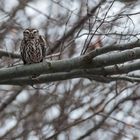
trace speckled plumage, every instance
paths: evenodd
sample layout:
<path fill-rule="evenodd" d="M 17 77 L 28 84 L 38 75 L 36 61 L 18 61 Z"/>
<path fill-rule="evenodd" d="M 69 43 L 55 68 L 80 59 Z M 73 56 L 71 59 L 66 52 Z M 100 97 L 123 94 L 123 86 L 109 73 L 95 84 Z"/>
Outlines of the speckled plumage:
<path fill-rule="evenodd" d="M 21 42 L 20 50 L 22 59 L 24 64 L 30 64 L 42 62 L 45 56 L 46 50 L 46 42 L 43 36 L 39 35 L 39 31 L 36 29 L 32 28 L 28 28 L 24 30 L 23 35 L 24 36 L 22 41 Z"/>

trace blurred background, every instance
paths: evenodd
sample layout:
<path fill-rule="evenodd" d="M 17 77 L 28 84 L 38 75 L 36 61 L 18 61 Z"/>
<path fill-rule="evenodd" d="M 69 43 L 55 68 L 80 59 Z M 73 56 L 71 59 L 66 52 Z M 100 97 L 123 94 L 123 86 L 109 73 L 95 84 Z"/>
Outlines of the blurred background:
<path fill-rule="evenodd" d="M 0 85 L 0 139 L 3 140 L 57 140 L 76 140 L 80 139 L 89 140 L 139 140 L 140 138 L 139 131 L 140 133 L 140 107 L 139 109 L 140 101 L 139 83 L 131 83 L 123 81 L 118 81 L 107 83 L 100 82 L 87 79 L 77 78 L 79 79 L 72 79 L 50 83 L 45 83 L 40 85 L 36 85 L 36 87 L 26 86 Z M 97 0 L 0 0 L 0 50 L 2 51 L 14 53 L 19 53 L 20 43 L 23 37 L 23 32 L 25 28 L 32 27 L 36 28 L 40 31 L 40 35 L 44 35 L 47 42 L 47 47 L 48 47 L 46 59 L 55 60 L 75 57 L 90 51 L 96 48 L 98 48 L 113 44 L 129 43 L 140 38 L 140 0 L 104 0 L 95 12 L 91 15 L 90 11 L 101 1 Z M 23 64 L 20 58 L 5 57 L 0 55 L 0 67 L 5 68 Z M 86 16 L 91 16 L 69 35 L 68 33 L 74 27 Z M 58 54 L 54 58 L 54 54 Z M 129 97 L 135 95 L 131 98 Z"/>

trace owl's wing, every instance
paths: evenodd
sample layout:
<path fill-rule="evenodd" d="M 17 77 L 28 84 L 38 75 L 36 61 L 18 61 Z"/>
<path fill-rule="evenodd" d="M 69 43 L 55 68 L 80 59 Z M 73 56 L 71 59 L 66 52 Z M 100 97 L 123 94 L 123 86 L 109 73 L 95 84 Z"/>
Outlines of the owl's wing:
<path fill-rule="evenodd" d="M 42 48 L 42 52 L 44 58 L 46 54 L 46 47 L 47 47 L 45 38 L 44 37 L 40 35 L 39 38 L 40 40 L 40 44 Z"/>
<path fill-rule="evenodd" d="M 25 57 L 25 53 L 24 55 L 25 51 L 24 53 L 25 49 L 25 43 L 23 39 L 21 42 L 20 49 L 21 57 L 24 64 L 26 64 Z"/>

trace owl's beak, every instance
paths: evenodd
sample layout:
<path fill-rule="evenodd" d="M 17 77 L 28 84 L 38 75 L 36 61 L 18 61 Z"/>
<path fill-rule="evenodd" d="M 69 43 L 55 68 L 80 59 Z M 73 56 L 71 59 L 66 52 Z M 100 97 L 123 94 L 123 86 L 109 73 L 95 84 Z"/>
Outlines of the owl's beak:
<path fill-rule="evenodd" d="M 33 39 L 34 38 L 33 34 L 30 34 L 30 38 Z"/>

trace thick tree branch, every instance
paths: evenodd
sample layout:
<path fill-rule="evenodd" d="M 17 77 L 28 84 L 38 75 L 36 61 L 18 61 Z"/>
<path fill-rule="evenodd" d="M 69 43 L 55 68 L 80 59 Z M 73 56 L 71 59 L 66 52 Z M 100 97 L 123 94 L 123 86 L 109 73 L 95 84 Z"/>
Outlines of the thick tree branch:
<path fill-rule="evenodd" d="M 33 79 L 29 76 L 30 77 L 14 78 L 10 80 L 6 80 L 0 81 L 0 84 L 17 85 L 29 85 L 45 83 L 60 81 L 65 80 L 77 78 L 88 78 L 86 79 L 94 80 L 100 82 L 108 83 L 112 81 L 121 80 L 123 80 L 131 82 L 140 82 L 140 78 L 139 77 L 135 77 L 124 75 L 116 75 L 125 73 L 124 74 L 134 70 L 139 69 L 140 65 L 140 62 L 136 62 L 132 64 L 132 63 L 127 64 L 118 66 L 115 65 L 113 66 L 103 68 L 87 69 L 83 69 L 75 70 L 68 72 L 61 72 L 49 74 L 42 75 L 37 78 L 38 79 Z M 111 76 L 112 75 L 114 76 Z"/>
<path fill-rule="evenodd" d="M 129 63 L 121 65 L 116 65 L 105 67 L 100 68 L 90 69 L 86 70 L 88 74 L 99 75 L 103 75 L 105 76 L 110 75 L 125 74 L 126 74 L 133 71 L 138 70 L 140 69 L 140 62 L 136 61 L 138 62 Z"/>
<path fill-rule="evenodd" d="M 73 58 L 64 60 L 60 60 L 56 61 L 46 62 L 35 64 L 23 66 L 19 66 L 1 69 L 0 72 L 0 80 L 6 80 L 18 77 L 30 76 L 34 74 L 45 74 L 61 72 L 68 72 L 79 69 L 87 69 L 87 72 L 90 72 L 87 74 L 100 75 L 106 75 L 122 73 L 126 73 L 131 71 L 136 70 L 140 68 L 140 64 L 139 62 L 135 62 L 130 64 L 126 64 L 122 66 L 117 66 L 115 64 L 120 64 L 131 60 L 138 59 L 140 58 L 140 48 L 136 48 L 129 50 L 120 52 L 116 52 L 95 57 L 92 61 L 88 59 L 87 60 L 88 53 L 87 55 Z M 110 67 L 104 67 L 106 66 L 110 66 Z M 88 67 L 89 68 L 91 69 L 88 70 Z M 115 65 L 115 66 L 111 66 L 112 65 Z"/>
<path fill-rule="evenodd" d="M 117 45 L 119 44 L 116 45 L 114 44 L 100 48 L 98 48 L 95 50 L 94 50 L 87 55 L 87 59 L 89 59 L 97 56 L 100 55 L 110 52 L 115 51 L 122 51 L 130 49 L 133 49 L 140 46 L 140 40 L 135 41 L 130 43 L 124 44 Z"/>
<path fill-rule="evenodd" d="M 112 65 L 116 64 L 120 64 L 131 60 L 138 59 L 140 58 L 140 48 L 136 48 L 132 49 L 120 52 L 114 52 L 110 54 L 106 54 L 99 56 L 96 57 L 92 60 L 92 64 L 90 66 L 91 68 L 100 67 Z"/>
<path fill-rule="evenodd" d="M 0 84 L 11 85 L 28 85 L 39 84 L 44 83 L 55 82 L 65 80 L 77 78 L 86 78 L 91 80 L 95 80 L 99 82 L 103 82 L 106 83 L 114 80 L 109 79 L 111 78 L 109 77 L 110 78 L 107 77 L 96 75 L 87 74 L 87 72 L 83 70 L 75 70 L 77 71 L 66 72 L 62 72 L 50 74 L 47 74 L 39 76 L 37 79 L 33 79 L 30 77 L 16 78 L 9 80 L 0 81 Z M 114 79 L 115 81 L 117 80 L 115 79 Z"/>
<path fill-rule="evenodd" d="M 14 67 L 6 68 L 0 70 L 0 80 L 10 79 L 18 77 L 30 76 L 34 74 L 41 74 L 48 73 L 63 72 L 67 72 L 75 69 L 79 69 L 83 67 L 84 63 L 85 63 L 83 57 L 84 59 L 83 55 L 82 57 L 73 58 L 64 60 L 53 61 L 49 62 L 44 62 L 36 64 L 22 66 L 18 66 Z"/>

